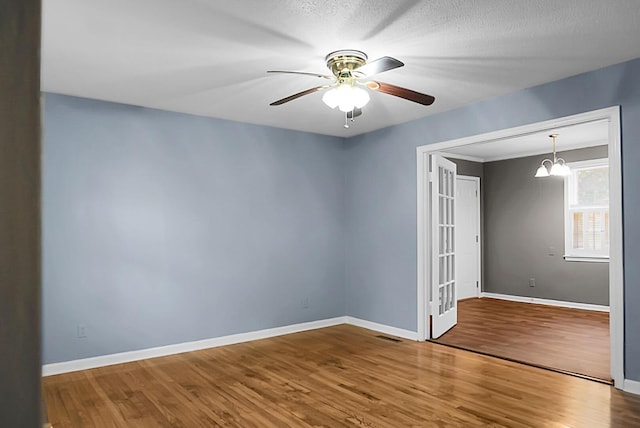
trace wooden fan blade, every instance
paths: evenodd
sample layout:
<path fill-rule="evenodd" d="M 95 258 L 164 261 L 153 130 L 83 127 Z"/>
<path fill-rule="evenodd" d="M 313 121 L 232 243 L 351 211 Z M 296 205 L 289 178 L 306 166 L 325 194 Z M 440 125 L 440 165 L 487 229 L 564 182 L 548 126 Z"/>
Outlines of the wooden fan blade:
<path fill-rule="evenodd" d="M 281 105 L 288 102 L 296 99 L 305 95 L 307 95 L 327 88 L 331 86 L 329 85 L 324 85 L 322 86 L 314 87 L 298 93 L 289 96 L 271 103 L 270 105 L 273 106 Z"/>
<path fill-rule="evenodd" d="M 281 70 L 268 70 L 267 73 L 279 73 L 292 74 L 307 75 L 316 77 L 321 78 L 330 79 L 334 79 L 334 77 L 332 76 L 314 73 L 306 72 L 291 71 Z"/>
<path fill-rule="evenodd" d="M 368 62 L 362 66 L 355 69 L 354 71 L 361 74 L 365 77 L 380 73 L 404 66 L 404 63 L 392 57 L 385 56 L 369 62 Z"/>
<path fill-rule="evenodd" d="M 362 109 L 357 107 L 353 110 L 346 113 L 347 118 L 351 119 L 359 116 L 362 115 Z"/>
<path fill-rule="evenodd" d="M 431 105 L 436 100 L 433 96 L 421 93 L 408 89 L 390 84 L 377 81 L 366 82 L 367 87 L 372 90 L 376 90 L 380 92 L 395 96 L 411 101 L 424 105 Z"/>

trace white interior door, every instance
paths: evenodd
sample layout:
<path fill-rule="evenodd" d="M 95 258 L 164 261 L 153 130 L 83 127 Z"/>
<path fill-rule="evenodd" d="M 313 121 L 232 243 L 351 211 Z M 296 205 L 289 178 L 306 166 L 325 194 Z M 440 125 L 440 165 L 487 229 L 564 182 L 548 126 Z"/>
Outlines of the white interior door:
<path fill-rule="evenodd" d="M 430 190 L 431 194 L 431 239 L 432 243 L 431 252 L 431 306 L 430 310 L 431 318 L 431 338 L 438 338 L 457 323 L 457 309 L 455 267 L 455 225 L 456 165 L 441 156 L 433 154 L 431 158 Z"/>
<path fill-rule="evenodd" d="M 480 212 L 479 193 L 480 179 L 476 177 L 457 176 L 456 183 L 456 195 L 455 202 L 456 206 L 455 217 L 455 241 L 456 271 L 455 276 L 457 288 L 457 300 L 475 297 L 479 297 L 480 285 Z"/>

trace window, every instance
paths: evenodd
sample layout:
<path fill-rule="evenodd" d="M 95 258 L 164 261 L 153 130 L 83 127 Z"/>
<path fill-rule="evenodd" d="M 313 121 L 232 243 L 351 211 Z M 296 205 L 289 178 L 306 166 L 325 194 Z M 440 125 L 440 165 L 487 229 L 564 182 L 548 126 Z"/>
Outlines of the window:
<path fill-rule="evenodd" d="M 609 174 L 608 159 L 599 159 L 568 164 L 571 170 L 571 174 L 565 178 L 565 259 L 569 261 L 608 261 L 609 255 Z"/>

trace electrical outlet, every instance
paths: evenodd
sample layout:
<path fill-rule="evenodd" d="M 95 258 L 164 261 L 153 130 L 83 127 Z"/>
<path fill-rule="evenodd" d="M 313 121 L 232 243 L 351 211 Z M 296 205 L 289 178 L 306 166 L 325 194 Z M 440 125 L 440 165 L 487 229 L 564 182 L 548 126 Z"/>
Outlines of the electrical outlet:
<path fill-rule="evenodd" d="M 301 300 L 301 306 L 304 308 L 308 308 L 309 306 L 309 297 L 303 297 Z"/>
<path fill-rule="evenodd" d="M 529 287 L 534 287 L 536 286 L 535 279 L 536 278 L 530 278 L 529 281 Z"/>
<path fill-rule="evenodd" d="M 87 329 L 86 325 L 82 324 L 78 324 L 77 327 L 77 338 L 83 338 L 87 337 Z"/>

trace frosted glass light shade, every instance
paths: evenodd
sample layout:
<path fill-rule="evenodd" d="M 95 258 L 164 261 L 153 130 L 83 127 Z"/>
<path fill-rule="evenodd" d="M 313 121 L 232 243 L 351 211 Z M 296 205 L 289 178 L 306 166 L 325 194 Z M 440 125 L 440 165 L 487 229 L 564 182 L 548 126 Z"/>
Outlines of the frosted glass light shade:
<path fill-rule="evenodd" d="M 339 86 L 336 90 L 339 102 L 338 103 L 338 107 L 341 111 L 346 112 L 352 111 L 355 107 L 355 103 L 353 89 L 351 85 L 344 84 Z"/>
<path fill-rule="evenodd" d="M 323 95 L 322 100 L 326 105 L 332 109 L 333 109 L 338 106 L 339 102 L 339 101 L 336 88 L 333 88 L 329 90 Z"/>
<path fill-rule="evenodd" d="M 560 163 L 564 161 L 562 159 L 558 159 L 552 166 L 550 171 L 550 175 L 555 176 L 566 176 L 570 175 L 571 172 L 569 168 L 566 164 L 562 163 Z"/>
<path fill-rule="evenodd" d="M 361 88 L 346 83 L 340 85 L 336 88 L 331 89 L 325 93 L 322 99 L 324 103 L 332 109 L 338 107 L 341 111 L 346 112 L 352 111 L 355 108 L 361 108 L 369 102 L 370 97 L 367 91 Z"/>
<path fill-rule="evenodd" d="M 368 91 L 358 87 L 352 87 L 353 91 L 353 96 L 354 104 L 356 108 L 361 108 L 367 104 L 369 102 L 370 98 Z"/>
<path fill-rule="evenodd" d="M 562 176 L 563 174 L 563 166 L 557 162 L 553 164 L 549 173 L 552 176 Z"/>
<path fill-rule="evenodd" d="M 547 169 L 544 165 L 541 165 L 537 170 L 537 171 L 534 177 L 548 177 L 549 175 L 549 173 Z"/>

